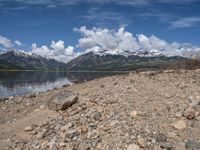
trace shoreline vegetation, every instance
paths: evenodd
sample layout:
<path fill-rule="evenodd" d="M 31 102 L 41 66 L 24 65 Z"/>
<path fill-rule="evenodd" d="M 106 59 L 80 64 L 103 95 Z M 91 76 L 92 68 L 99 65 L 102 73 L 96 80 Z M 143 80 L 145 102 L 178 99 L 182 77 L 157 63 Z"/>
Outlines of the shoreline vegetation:
<path fill-rule="evenodd" d="M 0 149 L 21 149 L 68 150 L 106 149 L 145 150 L 178 149 L 184 150 L 191 149 L 200 149 L 200 143 L 199 139 L 200 131 L 200 97 L 199 93 L 200 70 L 182 70 L 149 71 L 133 72 L 126 74 L 116 75 L 72 85 L 66 85 L 58 89 L 56 88 L 46 92 L 21 96 L 11 97 L 4 101 L 0 101 Z M 54 100 L 58 98 L 66 103 L 58 103 Z M 75 97 L 68 92 L 74 92 Z"/>

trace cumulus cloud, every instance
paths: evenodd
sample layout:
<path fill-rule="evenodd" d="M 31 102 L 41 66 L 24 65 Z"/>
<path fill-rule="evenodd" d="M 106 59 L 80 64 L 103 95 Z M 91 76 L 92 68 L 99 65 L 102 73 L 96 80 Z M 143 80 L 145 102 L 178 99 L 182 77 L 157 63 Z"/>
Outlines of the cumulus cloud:
<path fill-rule="evenodd" d="M 57 41 L 52 41 L 50 47 L 49 47 L 45 45 L 44 45 L 40 47 L 38 47 L 36 43 L 32 44 L 32 48 L 31 52 L 36 54 L 39 55 L 44 56 L 42 57 L 52 58 L 62 62 L 67 62 L 76 57 L 81 54 L 79 53 L 74 52 L 74 48 L 73 46 L 69 46 L 65 47 L 65 42 L 61 40 L 58 41 L 56 42 Z"/>
<path fill-rule="evenodd" d="M 13 42 L 9 39 L 5 37 L 0 35 L 0 45 L 1 45 L 5 48 L 12 48 L 14 46 Z"/>
<path fill-rule="evenodd" d="M 149 36 L 149 37 L 143 34 L 141 34 L 135 35 L 127 31 L 126 32 L 124 27 L 119 28 L 119 30 L 111 30 L 104 28 L 94 28 L 88 29 L 84 26 L 83 26 L 79 28 L 74 28 L 74 31 L 80 32 L 82 36 L 78 41 L 77 47 L 83 49 L 87 52 L 92 51 L 94 52 L 98 52 L 104 50 L 117 51 L 115 50 L 124 51 L 129 51 L 133 52 L 138 51 L 148 51 L 155 50 L 163 52 L 164 54 L 171 55 L 184 55 L 186 51 L 187 52 L 192 50 L 193 51 L 199 51 L 199 48 L 190 44 L 186 43 L 176 43 L 178 42 L 169 43 L 166 41 L 155 36 L 156 35 Z"/>
<path fill-rule="evenodd" d="M 78 44 L 77 46 L 84 49 L 90 49 L 98 46 L 100 49 L 115 50 L 113 49 L 129 50 L 131 51 L 138 50 L 140 47 L 134 36 L 130 33 L 125 31 L 125 30 L 123 27 L 118 30 L 119 31 L 105 29 L 101 28 L 92 28 L 91 30 L 86 28 L 85 26 L 82 27 L 73 29 L 75 30 L 73 31 L 77 31 L 81 33 L 82 33 L 83 37 L 78 40 Z"/>
<path fill-rule="evenodd" d="M 22 46 L 22 42 L 18 41 L 20 40 L 15 40 L 14 43 L 18 46 Z"/>

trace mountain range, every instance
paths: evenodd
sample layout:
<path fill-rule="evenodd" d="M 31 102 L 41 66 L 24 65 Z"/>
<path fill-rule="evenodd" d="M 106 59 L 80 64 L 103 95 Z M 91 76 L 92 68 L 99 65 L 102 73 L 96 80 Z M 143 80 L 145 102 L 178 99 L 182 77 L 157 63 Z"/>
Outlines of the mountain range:
<path fill-rule="evenodd" d="M 66 68 L 66 64 L 61 62 L 59 62 L 53 59 L 44 58 L 44 57 L 34 54 L 30 54 L 28 53 L 15 50 L 11 50 L 0 54 L 0 69 L 3 70 L 65 70 Z"/>
<path fill-rule="evenodd" d="M 46 58 L 38 55 L 20 51 L 15 50 L 11 50 L 0 54 L 0 70 L 48 70 L 71 71 L 120 71 L 140 69 L 146 69 L 167 68 L 167 67 L 180 65 L 188 59 L 184 57 L 178 56 L 167 56 L 156 50 L 148 51 L 141 51 L 135 52 L 115 50 L 109 51 L 110 50 L 105 50 L 98 52 L 90 52 L 83 54 L 67 63 L 60 62 L 53 59 Z"/>

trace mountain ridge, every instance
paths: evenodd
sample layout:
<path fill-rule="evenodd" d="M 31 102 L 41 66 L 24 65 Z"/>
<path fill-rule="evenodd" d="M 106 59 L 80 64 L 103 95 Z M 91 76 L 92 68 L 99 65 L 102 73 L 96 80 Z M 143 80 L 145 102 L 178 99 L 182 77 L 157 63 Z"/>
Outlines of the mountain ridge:
<path fill-rule="evenodd" d="M 141 69 L 163 69 L 173 67 L 177 67 L 184 66 L 186 61 L 192 60 L 181 56 L 168 56 L 161 52 L 157 50 L 145 51 L 139 51 L 135 52 L 118 50 L 104 50 L 96 52 L 92 51 L 83 54 L 75 58 L 67 63 L 59 62 L 57 60 L 50 58 L 46 58 L 36 54 L 32 53 L 15 50 L 11 50 L 0 54 L 0 70 L 37 70 L 68 71 L 127 71 Z M 191 63 L 196 64 L 199 62 Z"/>
<path fill-rule="evenodd" d="M 30 54 L 28 53 L 15 50 L 11 50 L 0 54 L 0 69 L 4 70 L 8 69 L 9 70 L 15 69 L 24 70 L 65 70 L 65 63 L 59 62 L 53 59 L 43 57 L 39 55 L 34 54 Z"/>

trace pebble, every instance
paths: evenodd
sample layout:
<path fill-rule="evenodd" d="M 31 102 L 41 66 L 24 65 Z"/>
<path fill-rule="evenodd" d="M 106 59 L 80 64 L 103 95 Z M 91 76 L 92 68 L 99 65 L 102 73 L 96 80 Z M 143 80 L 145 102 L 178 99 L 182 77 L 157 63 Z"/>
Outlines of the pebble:
<path fill-rule="evenodd" d="M 131 117 L 135 118 L 137 116 L 138 112 L 137 111 L 133 111 L 130 113 Z"/>
<path fill-rule="evenodd" d="M 166 135 L 162 133 L 158 133 L 156 136 L 156 141 L 159 142 L 166 142 L 167 140 L 167 136 Z"/>
<path fill-rule="evenodd" d="M 199 150 L 200 148 L 200 143 L 198 143 L 195 141 L 191 140 L 187 140 L 186 144 L 185 142 L 185 147 L 193 150 Z"/>
<path fill-rule="evenodd" d="M 101 112 L 95 112 L 94 116 L 93 116 L 95 121 L 101 120 L 100 119 L 102 116 Z"/>
<path fill-rule="evenodd" d="M 132 144 L 128 146 L 127 150 L 140 150 L 140 147 L 139 146 L 135 144 Z"/>
<path fill-rule="evenodd" d="M 172 149 L 172 145 L 166 142 L 162 142 L 161 144 L 160 142 L 160 145 L 162 149 L 171 150 Z"/>
<path fill-rule="evenodd" d="M 55 142 L 51 142 L 50 145 L 50 150 L 57 150 L 57 146 Z"/>
<path fill-rule="evenodd" d="M 78 150 L 89 150 L 90 149 L 88 144 L 84 143 L 80 143 L 78 147 Z"/>
<path fill-rule="evenodd" d="M 182 130 L 186 128 L 186 123 L 182 120 L 180 120 L 172 124 L 173 127 L 179 130 Z"/>
<path fill-rule="evenodd" d="M 27 126 L 27 128 L 26 126 L 24 130 L 27 132 L 32 131 L 34 129 L 30 126 Z"/>
<path fill-rule="evenodd" d="M 162 150 L 160 146 L 161 145 L 154 145 L 153 148 L 153 150 Z"/>
<path fill-rule="evenodd" d="M 144 139 L 142 138 L 138 138 L 137 143 L 138 141 L 138 145 L 142 148 L 145 148 L 146 147 L 146 143 Z"/>
<path fill-rule="evenodd" d="M 194 118 L 196 113 L 194 109 L 193 108 L 189 108 L 187 109 L 183 112 L 183 116 L 187 118 L 188 119 L 193 119 Z"/>

